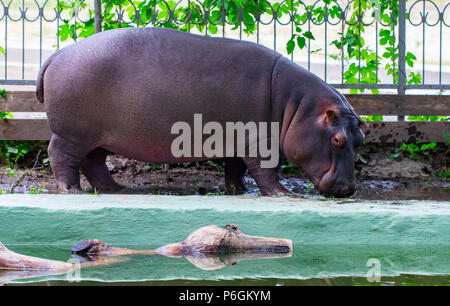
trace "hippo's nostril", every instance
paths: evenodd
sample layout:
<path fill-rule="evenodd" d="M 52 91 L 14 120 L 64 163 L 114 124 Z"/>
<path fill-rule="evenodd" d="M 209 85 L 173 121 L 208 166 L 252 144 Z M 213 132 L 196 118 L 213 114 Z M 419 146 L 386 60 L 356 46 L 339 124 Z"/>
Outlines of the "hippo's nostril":
<path fill-rule="evenodd" d="M 355 191 L 355 189 L 352 185 L 352 187 L 348 186 L 345 186 L 341 188 L 340 193 L 341 195 L 345 197 L 348 196 L 352 195 Z"/>
<path fill-rule="evenodd" d="M 341 190 L 342 191 L 340 191 L 342 195 L 347 195 L 349 193 L 350 189 L 348 186 L 344 186 Z"/>
<path fill-rule="evenodd" d="M 345 186 L 341 188 L 340 191 L 341 196 L 345 197 L 350 196 L 355 192 L 356 188 L 353 186 Z"/>

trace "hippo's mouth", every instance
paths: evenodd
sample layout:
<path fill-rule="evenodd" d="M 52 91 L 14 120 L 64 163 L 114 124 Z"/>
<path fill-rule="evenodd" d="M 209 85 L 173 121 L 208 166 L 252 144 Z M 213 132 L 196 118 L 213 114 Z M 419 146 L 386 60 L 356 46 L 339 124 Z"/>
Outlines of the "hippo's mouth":
<path fill-rule="evenodd" d="M 335 168 L 333 164 L 329 169 L 325 171 L 323 175 L 321 177 L 317 186 L 320 193 L 326 193 L 329 189 L 331 185 L 334 180 L 335 172 Z"/>
<path fill-rule="evenodd" d="M 319 191 L 321 193 L 322 193 L 327 190 L 327 189 L 331 184 L 330 180 L 334 175 L 334 169 L 333 165 L 325 167 L 321 170 L 317 171 L 312 175 L 311 175 L 306 172 L 306 174 L 309 179 Z"/>
<path fill-rule="evenodd" d="M 321 179 L 319 179 L 317 185 L 313 180 L 313 182 L 319 191 L 321 193 L 325 193 L 329 190 L 330 186 L 334 180 L 335 172 L 335 162 L 332 154 L 330 150 L 330 166 L 324 167 L 323 171 L 320 171 L 320 174 L 317 176 Z"/>

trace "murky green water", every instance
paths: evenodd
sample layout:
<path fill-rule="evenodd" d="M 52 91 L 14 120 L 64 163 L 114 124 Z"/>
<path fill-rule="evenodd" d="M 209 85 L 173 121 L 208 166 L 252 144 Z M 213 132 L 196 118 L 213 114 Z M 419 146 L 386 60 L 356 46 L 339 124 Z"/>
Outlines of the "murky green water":
<path fill-rule="evenodd" d="M 235 257 L 224 256 L 213 258 L 217 270 L 204 270 L 183 258 L 169 258 L 158 255 L 137 255 L 121 257 L 122 262 L 106 266 L 83 268 L 81 269 L 79 282 L 69 282 L 66 275 L 47 276 L 12 280 L 11 278 L 24 276 L 11 271 L 0 271 L 0 281 L 8 283 L 29 283 L 45 285 L 51 284 L 60 285 L 113 283 L 127 285 L 131 284 L 162 285 L 378 285 L 418 284 L 423 285 L 450 285 L 449 249 L 432 246 L 427 247 L 383 245 L 348 245 L 340 246 L 295 244 L 293 256 L 287 258 L 239 260 Z M 10 246 L 11 250 L 23 254 L 45 258 L 66 261 L 72 258 L 68 247 L 58 246 Z M 366 275 L 375 266 L 367 264 L 371 258 L 379 261 L 380 282 L 369 282 Z M 132 246 L 138 250 L 140 246 Z"/>
<path fill-rule="evenodd" d="M 398 201 L 392 202 L 348 200 L 307 200 L 284 198 L 129 196 L 63 196 L 59 195 L 33 196 L 8 195 L 0 198 L 0 240 L 12 251 L 26 255 L 64 261 L 71 259 L 70 247 L 79 241 L 98 238 L 113 246 L 137 249 L 154 249 L 162 245 L 183 240 L 193 230 L 209 224 L 223 225 L 235 222 L 245 234 L 292 239 L 294 246 L 292 257 L 242 260 L 235 255 L 201 259 L 169 258 L 158 255 L 120 257 L 123 261 L 106 266 L 82 268 L 79 282 L 68 282 L 66 275 L 41 276 L 0 270 L 0 283 L 15 284 L 62 284 L 69 285 L 98 284 L 181 285 L 370 285 L 374 284 L 397 285 L 450 285 L 450 202 L 426 201 Z M 367 275 L 373 277 L 380 276 L 380 282 L 369 282 Z M 201 269 L 208 266 L 211 270 Z"/>

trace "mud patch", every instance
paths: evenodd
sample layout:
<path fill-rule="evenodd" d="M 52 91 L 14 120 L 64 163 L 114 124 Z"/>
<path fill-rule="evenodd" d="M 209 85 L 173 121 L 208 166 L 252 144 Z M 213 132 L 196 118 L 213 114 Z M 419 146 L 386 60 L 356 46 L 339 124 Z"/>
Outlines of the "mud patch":
<path fill-rule="evenodd" d="M 400 200 L 404 199 L 431 200 L 443 200 L 448 201 L 450 197 L 450 184 L 441 174 L 448 173 L 450 166 L 450 154 L 447 146 L 441 146 L 439 150 L 433 151 L 433 155 L 416 158 L 409 158 L 407 154 L 401 154 L 392 159 L 396 146 L 368 144 L 359 148 L 356 163 L 357 191 L 351 198 L 378 200 Z M 216 160 L 190 164 L 160 165 L 137 161 L 112 154 L 107 156 L 107 165 L 117 183 L 133 188 L 132 193 L 178 195 L 226 195 L 224 180 L 223 160 Z M 37 160 L 30 154 L 20 167 L 12 170 L 7 166 L 0 167 L 0 190 L 4 193 L 56 193 L 56 188 L 50 167 L 42 161 L 46 159 L 45 144 L 41 144 L 38 148 L 42 153 Z M 282 164 L 280 173 L 281 183 L 294 193 L 307 197 L 313 197 L 322 198 L 303 173 L 297 168 L 287 164 Z M 245 179 L 248 189 L 247 195 L 261 195 L 255 182 L 249 175 Z M 81 175 L 81 186 L 88 193 L 95 193 L 85 178 Z"/>
<path fill-rule="evenodd" d="M 409 159 L 397 160 L 391 160 L 382 156 L 379 157 L 375 156 L 368 163 L 366 167 L 362 168 L 361 171 L 360 176 L 368 178 L 386 178 L 390 179 L 401 178 L 426 178 L 430 177 L 431 169 L 429 164 L 423 161 L 418 161 Z"/>
<path fill-rule="evenodd" d="M 221 161 L 212 161 L 204 163 L 175 165 L 168 167 L 141 162 L 117 156 L 112 155 L 107 158 L 107 164 L 114 178 L 119 183 L 134 188 L 133 193 L 148 194 L 181 195 L 225 195 L 224 173 Z M 450 200 L 450 182 L 432 178 L 421 170 L 424 165 L 419 162 L 406 160 L 399 162 L 382 159 L 373 159 L 359 172 L 357 184 L 357 191 L 351 198 L 375 200 L 404 200 L 408 199 L 427 200 Z M 14 170 L 14 174 L 10 176 L 11 171 L 4 168 L 0 169 L 0 189 L 4 192 L 10 192 L 14 185 L 14 193 L 57 193 L 56 188 L 50 168 L 40 166 L 33 170 Z M 294 193 L 311 198 L 323 198 L 311 184 L 309 180 L 301 173 L 281 174 L 281 183 Z M 255 182 L 250 176 L 245 176 L 248 189 L 247 195 L 261 195 Z M 88 193 L 95 193 L 85 178 L 81 175 L 81 186 Z"/>

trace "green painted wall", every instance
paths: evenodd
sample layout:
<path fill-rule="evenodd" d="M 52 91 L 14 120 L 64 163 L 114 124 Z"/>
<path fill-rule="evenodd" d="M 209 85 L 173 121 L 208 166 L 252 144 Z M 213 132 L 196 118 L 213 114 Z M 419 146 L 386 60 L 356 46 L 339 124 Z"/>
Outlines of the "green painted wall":
<path fill-rule="evenodd" d="M 136 256 L 131 261 L 108 267 L 93 268 L 82 272 L 83 279 L 118 281 L 174 279 L 206 279 L 213 280 L 239 278 L 308 278 L 326 276 L 364 276 L 370 268 L 366 264 L 371 257 L 380 260 L 382 275 L 396 275 L 400 273 L 421 274 L 450 274 L 450 202 L 438 202 L 405 201 L 401 203 L 318 200 L 302 200 L 289 198 L 172 196 L 108 195 L 1 195 L 0 200 L 0 241 L 12 250 L 30 255 L 62 260 L 71 258 L 68 249 L 74 244 L 82 240 L 96 238 L 116 246 L 126 246 L 139 249 L 154 248 L 169 243 L 183 240 L 193 230 L 208 224 L 224 225 L 228 223 L 236 223 L 246 234 L 293 239 L 295 252 L 291 258 L 250 260 L 215 271 L 202 271 L 186 260 L 153 256 L 148 257 Z M 64 279 L 64 276 L 52 276 L 51 279 Z"/>

